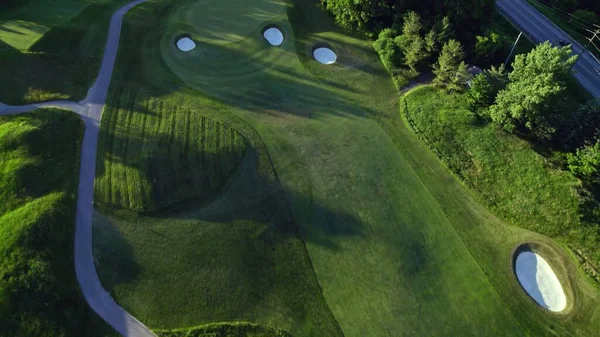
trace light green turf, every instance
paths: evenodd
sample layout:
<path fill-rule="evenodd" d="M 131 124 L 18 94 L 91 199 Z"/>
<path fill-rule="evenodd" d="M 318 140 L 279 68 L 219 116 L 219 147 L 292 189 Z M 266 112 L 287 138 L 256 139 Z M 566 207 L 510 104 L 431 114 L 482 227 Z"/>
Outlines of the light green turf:
<path fill-rule="evenodd" d="M 345 336 L 512 336 L 589 335 L 598 326 L 597 293 L 579 277 L 571 260 L 561 254 L 563 267 L 572 272 L 577 306 L 565 319 L 546 314 L 523 293 L 512 272 L 511 252 L 522 241 L 547 239 L 501 223 L 478 204 L 476 200 L 406 128 L 399 115 L 398 96 L 389 77 L 369 43 L 340 31 L 312 0 L 296 0 L 283 15 L 276 12 L 261 25 L 250 25 L 243 40 L 236 30 L 237 43 L 224 45 L 209 34 L 202 20 L 187 20 L 190 2 L 182 1 L 170 6 L 154 0 L 133 10 L 125 23 L 112 91 L 125 86 L 183 107 L 203 111 L 215 111 L 215 103 L 220 107 L 215 115 L 231 122 L 241 119 L 236 128 L 244 137 L 257 132 L 269 153 L 258 152 L 270 158 L 306 247 L 326 301 Z M 96 255 L 107 251 L 133 262 L 140 272 L 136 274 L 115 270 L 109 275 L 127 291 L 113 291 L 117 301 L 149 322 L 177 325 L 184 314 L 190 322 L 195 318 L 187 313 L 194 310 L 199 325 L 232 313 L 211 311 L 206 302 L 187 307 L 185 314 L 166 309 L 178 305 L 177 299 L 187 294 L 165 281 L 173 270 L 156 265 L 157 261 L 178 257 L 178 263 L 194 266 L 199 257 L 182 257 L 191 247 L 157 248 L 150 234 L 142 234 L 146 218 L 129 218 L 110 222 L 122 242 L 95 244 Z M 258 321 L 300 336 L 308 330 L 294 328 L 299 316 L 290 314 L 287 322 L 268 309 Z M 312 59 L 312 48 L 328 43 L 338 54 L 337 65 L 323 66 Z M 271 47 L 261 36 L 263 26 L 277 23 L 287 37 L 282 47 Z M 199 42 L 196 50 L 184 54 L 175 48 L 175 38 L 186 33 Z M 223 24 L 217 31 L 226 31 L 232 21 L 244 23 L 246 18 L 238 12 L 222 10 Z M 232 245 L 217 246 L 209 242 L 197 241 L 204 251 L 225 256 Z M 213 292 L 204 293 L 220 311 L 230 299 L 225 288 L 218 299 Z M 208 265 L 200 271 L 189 271 L 201 280 L 216 267 Z M 251 171 L 239 171 L 241 182 L 252 178 Z M 164 229 L 171 224 L 163 219 L 150 227 Z M 218 222 L 205 235 L 214 235 L 225 221 Z M 331 336 L 330 331 L 316 330 L 310 336 Z M 240 263 L 240 258 L 233 256 L 221 263 Z M 177 292 L 176 296 L 157 298 L 166 292 Z M 255 304 L 248 300 L 248 310 L 255 313 Z M 151 314 L 143 308 L 151 307 L 161 307 Z M 207 210 L 196 209 L 199 217 Z M 259 13 L 263 11 L 253 9 L 247 13 Z M 242 240 L 232 235 L 227 240 Z"/>
<path fill-rule="evenodd" d="M 32 0 L 16 10 L 0 14 L 0 41 L 5 43 L 18 50 L 26 51 L 50 29 L 54 26 L 65 24 L 90 4 L 88 1 L 68 0 L 55 0 L 51 1 L 43 0 Z"/>

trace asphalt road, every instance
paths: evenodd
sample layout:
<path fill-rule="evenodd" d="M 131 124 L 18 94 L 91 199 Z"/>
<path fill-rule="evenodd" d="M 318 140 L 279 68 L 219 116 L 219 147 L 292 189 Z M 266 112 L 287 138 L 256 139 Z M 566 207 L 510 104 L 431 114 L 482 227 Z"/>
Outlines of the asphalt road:
<path fill-rule="evenodd" d="M 114 301 L 108 292 L 103 289 L 95 269 L 92 245 L 92 227 L 94 182 L 96 163 L 96 156 L 100 122 L 117 54 L 123 16 L 130 9 L 147 0 L 136 0 L 119 9 L 111 18 L 107 41 L 99 74 L 94 84 L 88 91 L 87 97 L 82 101 L 78 102 L 64 101 L 53 101 L 20 106 L 11 106 L 0 103 L 0 115 L 9 115 L 23 113 L 39 108 L 56 107 L 70 110 L 75 112 L 81 116 L 85 124 L 85 129 L 82 142 L 76 217 L 76 227 L 74 249 L 75 270 L 80 289 L 91 308 L 120 334 L 126 337 L 156 337 L 153 333 L 144 325 L 128 313 Z"/>
<path fill-rule="evenodd" d="M 532 7 L 524 0 L 497 0 L 496 5 L 504 15 L 523 31 L 528 36 L 538 42 L 550 41 L 554 45 L 560 46 L 559 40 L 565 40 L 572 44 L 573 51 L 577 54 L 584 49 L 580 44 L 573 40 L 563 31 L 544 16 Z M 586 89 L 596 98 L 600 100 L 600 63 L 590 52 L 586 50 L 577 62 L 573 69 L 573 75 L 581 84 Z"/>

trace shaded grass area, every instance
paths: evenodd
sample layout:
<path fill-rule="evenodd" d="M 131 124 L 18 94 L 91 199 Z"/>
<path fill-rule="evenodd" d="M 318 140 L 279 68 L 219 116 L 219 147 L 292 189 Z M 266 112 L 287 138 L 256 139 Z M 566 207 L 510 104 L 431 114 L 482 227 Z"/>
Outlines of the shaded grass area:
<path fill-rule="evenodd" d="M 217 119 L 242 133 L 248 144 L 243 158 L 228 181 L 213 198 L 185 202 L 149 216 L 102 206 L 94 218 L 94 253 L 100 278 L 103 284 L 127 310 L 152 328 L 169 329 L 196 325 L 203 322 L 216 322 L 244 320 L 277 327 L 298 336 L 340 336 L 341 332 L 323 300 L 302 241 L 298 233 L 259 136 L 243 122 L 227 115 L 222 105 L 203 99 L 202 117 Z M 228 158 L 228 152 L 224 150 L 206 157 L 202 164 L 215 167 Z M 171 114 L 176 120 L 197 129 L 201 128 L 202 118 L 188 121 L 183 114 Z M 113 147 L 101 141 L 99 158 L 106 158 L 116 155 Z M 185 132 L 174 133 L 173 148 L 183 152 Z M 101 131 L 106 131 L 116 109 L 109 107 Z M 204 176 L 201 170 L 189 174 L 181 166 L 174 173 L 198 178 Z M 189 133 L 190 143 L 203 141 L 202 134 Z M 236 330 L 238 334 L 253 332 L 240 325 L 238 331 L 234 326 L 225 331 Z M 160 113 L 148 106 L 147 114 L 156 115 Z M 97 187 L 97 195 L 105 192 L 102 185 Z M 156 105 L 174 104 L 176 99 Z M 127 113 L 133 117 L 137 113 L 132 110 Z M 195 152 L 190 146 L 185 154 Z M 127 188 L 125 184 L 112 187 Z M 216 136 L 205 131 L 207 137 Z M 128 151 L 128 159 L 135 159 Z M 224 126 L 220 130 L 230 129 Z"/>
<path fill-rule="evenodd" d="M 259 325 L 241 322 L 243 323 L 234 323 L 210 324 L 202 326 L 185 329 L 174 330 L 170 331 L 154 331 L 161 337 L 290 337 L 292 336 L 283 331 Z"/>
<path fill-rule="evenodd" d="M 64 0 L 47 2 L 35 0 L 19 8 L 0 15 L 0 39 L 0 84 L 3 89 L 0 93 L 0 102 L 16 105 L 55 99 L 79 100 L 84 98 L 89 87 L 97 75 L 106 40 L 109 20 L 116 9 L 129 1 L 125 0 L 94 0 L 84 1 Z M 17 41 L 25 41 L 29 33 L 6 26 L 8 24 L 19 27 L 24 27 L 39 35 L 25 47 L 16 45 L 1 37 L 9 34 L 17 36 Z M 65 7 L 73 10 L 67 13 L 61 9 Z"/>
<path fill-rule="evenodd" d="M 222 187 L 241 159 L 245 149 L 244 140 L 236 131 L 197 112 L 186 109 L 179 109 L 178 106 L 153 99 L 147 99 L 130 90 L 123 89 L 114 91 L 109 100 L 108 107 L 104 112 L 105 116 L 99 145 L 104 148 L 108 155 L 101 155 L 97 170 L 98 177 L 95 184 L 97 202 L 107 206 L 130 209 L 136 211 L 155 211 L 173 204 L 191 199 L 208 198 Z"/>
<path fill-rule="evenodd" d="M 43 109 L 29 114 L 11 117 L 0 117 L 0 335 L 20 337 L 31 336 L 116 336 L 88 307 L 79 291 L 73 267 L 73 251 L 76 193 L 80 147 L 83 125 L 75 114 L 57 109 Z"/>

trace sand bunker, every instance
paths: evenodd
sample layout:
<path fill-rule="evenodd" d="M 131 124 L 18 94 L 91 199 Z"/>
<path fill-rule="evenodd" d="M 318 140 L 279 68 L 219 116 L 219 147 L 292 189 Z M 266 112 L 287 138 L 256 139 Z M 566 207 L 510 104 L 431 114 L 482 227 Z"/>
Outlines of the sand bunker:
<path fill-rule="evenodd" d="M 554 312 L 559 312 L 565 309 L 566 305 L 566 296 L 559 280 L 549 264 L 539 255 L 530 251 L 523 251 L 517 255 L 515 263 L 515 270 L 517 278 L 524 289 L 538 304 L 547 309 Z"/>
<path fill-rule="evenodd" d="M 323 64 L 332 64 L 336 62 L 337 58 L 337 57 L 336 53 L 332 50 L 328 48 L 325 47 L 321 47 L 314 50 L 313 53 L 314 58 L 319 62 Z"/>
<path fill-rule="evenodd" d="M 279 29 L 275 27 L 273 27 L 266 29 L 263 33 L 263 37 L 273 46 L 280 46 L 283 42 L 284 38 L 283 34 Z"/>
<path fill-rule="evenodd" d="M 195 42 L 188 37 L 183 37 L 179 39 L 176 44 L 178 49 L 184 52 L 187 52 L 193 50 L 196 46 Z"/>

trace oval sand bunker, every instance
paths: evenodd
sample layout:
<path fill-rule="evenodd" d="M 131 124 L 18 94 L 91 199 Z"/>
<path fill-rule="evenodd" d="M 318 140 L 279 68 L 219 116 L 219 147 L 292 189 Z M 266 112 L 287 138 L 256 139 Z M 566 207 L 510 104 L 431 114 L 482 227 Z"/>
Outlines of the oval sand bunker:
<path fill-rule="evenodd" d="M 284 38 L 283 34 L 278 28 L 272 27 L 267 29 L 263 32 L 263 37 L 273 46 L 280 46 L 283 42 Z"/>
<path fill-rule="evenodd" d="M 187 52 L 193 50 L 196 46 L 195 42 L 188 37 L 183 37 L 179 39 L 176 44 L 178 49 L 184 52 Z"/>
<path fill-rule="evenodd" d="M 525 251 L 518 254 L 515 263 L 515 270 L 517 278 L 524 289 L 538 304 L 547 309 L 554 312 L 559 312 L 565 309 L 566 305 L 566 297 L 563 289 L 556 275 L 548 263 L 539 255 L 530 251 Z"/>
<path fill-rule="evenodd" d="M 314 50 L 313 53 L 314 58 L 319 62 L 323 64 L 331 64 L 335 63 L 337 59 L 337 55 L 334 51 L 330 49 L 325 47 L 321 47 Z"/>

